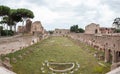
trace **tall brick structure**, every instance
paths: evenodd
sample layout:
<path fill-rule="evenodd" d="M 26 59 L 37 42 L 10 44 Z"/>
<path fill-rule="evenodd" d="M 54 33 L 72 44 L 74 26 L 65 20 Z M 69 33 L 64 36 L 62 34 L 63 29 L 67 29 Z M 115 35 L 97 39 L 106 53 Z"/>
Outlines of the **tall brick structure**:
<path fill-rule="evenodd" d="M 27 20 L 26 21 L 26 27 L 25 25 L 26 29 L 26 31 L 28 34 L 31 30 L 32 21 L 29 19 Z"/>
<path fill-rule="evenodd" d="M 116 28 L 110 28 L 104 27 L 100 27 L 99 24 L 92 23 L 90 24 L 85 27 L 85 33 L 88 34 L 109 34 L 114 33 L 115 29 Z"/>
<path fill-rule="evenodd" d="M 88 34 L 95 34 L 100 33 L 99 27 L 100 28 L 99 24 L 92 23 L 88 25 L 85 27 L 85 33 Z"/>
<path fill-rule="evenodd" d="M 32 23 L 32 22 L 29 18 L 26 22 L 26 25 L 24 26 L 18 26 L 18 32 L 21 33 L 25 33 L 23 32 L 28 33 L 30 33 L 34 35 L 39 35 L 37 34 L 41 35 L 39 34 L 43 35 L 45 31 L 40 21 L 36 21 Z"/>
<path fill-rule="evenodd" d="M 31 33 L 34 34 L 39 33 L 40 34 L 44 34 L 44 29 L 40 21 L 36 21 L 32 23 L 31 28 Z"/>

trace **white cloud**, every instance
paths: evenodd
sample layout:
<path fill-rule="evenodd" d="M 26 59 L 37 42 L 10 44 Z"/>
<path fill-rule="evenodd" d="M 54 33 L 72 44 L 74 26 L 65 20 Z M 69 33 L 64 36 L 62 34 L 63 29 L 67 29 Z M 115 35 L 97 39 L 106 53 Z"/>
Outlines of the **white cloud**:
<path fill-rule="evenodd" d="M 109 26 L 109 27 L 113 25 L 112 24 L 113 20 L 116 16 L 114 11 L 110 9 L 108 5 L 103 5 L 99 7 L 99 12 L 101 16 L 98 21 L 104 25 Z"/>
<path fill-rule="evenodd" d="M 31 0 L 20 0 L 18 4 L 18 1 L 16 0 L 2 0 L 3 5 L 6 5 L 12 8 L 25 8 L 29 9 L 33 11 L 35 15 L 34 21 L 37 20 L 42 22 L 44 27 L 48 29 L 54 29 L 55 27 L 59 28 L 69 28 L 70 25 L 76 24 L 80 24 L 80 27 L 84 27 L 83 28 L 88 24 L 92 22 L 94 22 L 100 24 L 102 26 L 113 26 L 111 25 L 115 17 L 119 17 L 120 15 L 120 13 L 118 13 L 120 11 L 119 9 L 120 1 L 114 0 L 111 2 L 108 0 L 41 0 L 37 1 Z M 113 3 L 112 5 L 110 4 Z M 0 5 L 2 5 L 1 3 Z M 113 6 L 115 7 L 112 7 Z M 117 12 L 116 11 L 117 9 Z M 65 25 L 66 24 L 68 25 Z"/>
<path fill-rule="evenodd" d="M 101 5 L 101 0 L 84 0 L 83 3 L 85 5 L 89 7 L 90 8 L 95 8 L 99 7 L 100 3 Z"/>
<path fill-rule="evenodd" d="M 37 8 L 34 9 L 33 7 L 32 9 L 34 11 L 35 17 L 34 19 L 37 20 L 41 20 L 43 22 L 52 23 L 58 16 L 58 14 L 54 12 L 53 12 L 47 8 L 45 7 L 41 7 Z M 36 7 L 38 6 L 33 6 Z"/>

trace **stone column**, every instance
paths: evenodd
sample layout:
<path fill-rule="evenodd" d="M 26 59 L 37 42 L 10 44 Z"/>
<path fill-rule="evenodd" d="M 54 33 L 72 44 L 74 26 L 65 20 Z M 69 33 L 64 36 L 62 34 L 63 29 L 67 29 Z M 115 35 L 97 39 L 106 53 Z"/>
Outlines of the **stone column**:
<path fill-rule="evenodd" d="M 113 55 L 112 59 L 112 63 L 116 63 L 117 61 L 117 54 L 115 53 L 117 53 L 114 49 L 112 52 L 112 57 Z"/>
<path fill-rule="evenodd" d="M 105 49 L 105 62 L 110 62 L 110 53 L 108 49 Z"/>

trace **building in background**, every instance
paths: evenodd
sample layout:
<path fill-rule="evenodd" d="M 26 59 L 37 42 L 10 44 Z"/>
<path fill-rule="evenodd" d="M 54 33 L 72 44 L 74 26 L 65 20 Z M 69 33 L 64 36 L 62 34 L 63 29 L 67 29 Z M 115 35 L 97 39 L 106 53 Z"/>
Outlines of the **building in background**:
<path fill-rule="evenodd" d="M 114 33 L 115 29 L 116 28 L 110 28 L 104 27 L 100 27 L 99 24 L 92 23 L 90 24 L 85 27 L 85 33 L 88 34 L 109 34 Z"/>
<path fill-rule="evenodd" d="M 32 22 L 29 18 L 26 22 L 26 25 L 24 26 L 18 26 L 18 33 L 29 33 L 35 35 L 42 34 L 43 36 L 44 32 L 44 29 L 40 21 L 36 21 L 32 23 Z"/>

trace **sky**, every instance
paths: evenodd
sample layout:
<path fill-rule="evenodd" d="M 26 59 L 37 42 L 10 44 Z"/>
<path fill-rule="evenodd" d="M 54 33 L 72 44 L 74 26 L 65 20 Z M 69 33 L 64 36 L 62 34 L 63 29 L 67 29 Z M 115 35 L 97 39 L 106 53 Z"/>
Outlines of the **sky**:
<path fill-rule="evenodd" d="M 46 30 L 54 30 L 55 28 L 64 29 L 69 29 L 70 27 L 70 26 L 78 24 L 80 28 L 85 28 L 85 26 L 91 23 L 101 24 L 99 25 L 102 27 L 112 27 L 112 24 L 115 18 L 120 16 L 120 1 L 118 0 L 0 0 L 0 5 L 4 5 L 8 6 L 13 9 L 22 8 L 30 9 L 34 13 L 35 17 L 31 20 L 34 22 L 35 21 L 41 21 L 41 22 L 43 26 Z M 21 24 L 20 22 L 19 25 Z"/>

